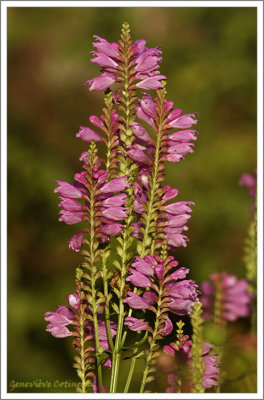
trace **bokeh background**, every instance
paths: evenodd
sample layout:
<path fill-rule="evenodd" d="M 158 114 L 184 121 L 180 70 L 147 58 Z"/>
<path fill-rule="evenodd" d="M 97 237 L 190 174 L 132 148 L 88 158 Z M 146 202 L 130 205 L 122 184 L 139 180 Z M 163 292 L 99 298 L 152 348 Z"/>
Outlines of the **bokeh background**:
<path fill-rule="evenodd" d="M 118 41 L 121 23 L 127 19 L 131 26 L 133 40 L 146 38 L 148 47 L 161 45 L 163 49 L 162 73 L 168 77 L 168 98 L 186 113 L 199 112 L 199 135 L 194 152 L 178 164 L 167 165 L 167 183 L 179 189 L 179 200 L 190 200 L 195 202 L 188 234 L 190 241 L 187 248 L 174 252 L 181 265 L 191 268 L 191 277 L 200 283 L 216 270 L 224 270 L 244 278 L 245 268 L 242 258 L 244 243 L 251 217 L 250 204 L 246 189 L 237 184 L 243 172 L 253 173 L 256 164 L 256 8 L 205 7 L 185 8 L 126 7 L 114 8 L 29 8 L 17 7 L 8 9 L 8 380 L 9 390 L 24 392 L 34 391 L 75 392 L 74 388 L 53 387 L 49 389 L 27 388 L 12 389 L 11 382 L 56 381 L 78 382 L 72 363 L 71 339 L 55 339 L 45 331 L 44 311 L 56 309 L 57 304 L 65 304 L 65 295 L 74 291 L 74 270 L 81 260 L 80 256 L 70 251 L 66 243 L 77 229 L 58 222 L 57 196 L 53 193 L 56 179 L 71 181 L 74 173 L 80 170 L 79 155 L 85 148 L 85 143 L 75 138 L 78 125 L 87 125 L 89 114 L 100 114 L 104 93 L 90 92 L 83 82 L 99 74 L 97 66 L 89 62 L 93 33 L 111 41 Z M 233 324 L 234 337 L 241 347 L 232 349 L 232 357 L 227 363 L 230 367 L 230 379 L 222 389 L 231 392 L 255 392 L 255 379 L 247 369 L 255 356 L 249 339 L 240 339 L 239 332 L 247 332 L 248 320 Z"/>

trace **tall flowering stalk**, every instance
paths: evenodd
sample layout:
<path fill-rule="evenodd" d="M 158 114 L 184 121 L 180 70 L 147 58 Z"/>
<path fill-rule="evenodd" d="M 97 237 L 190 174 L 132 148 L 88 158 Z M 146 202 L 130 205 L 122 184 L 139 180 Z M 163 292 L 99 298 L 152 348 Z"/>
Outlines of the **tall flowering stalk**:
<path fill-rule="evenodd" d="M 254 201 L 251 207 L 252 213 L 252 217 L 251 222 L 249 226 L 248 233 L 245 244 L 244 253 L 244 260 L 246 267 L 246 277 L 248 281 L 248 288 L 253 297 L 252 305 L 251 324 L 251 329 L 253 333 L 256 332 L 256 306 L 257 284 L 257 178 L 255 173 L 254 175 L 248 174 L 242 174 L 240 179 L 239 184 L 248 188 L 249 189 L 248 194 Z"/>
<path fill-rule="evenodd" d="M 144 358 L 145 362 L 139 389 L 142 394 L 153 380 L 157 367 L 157 361 L 167 336 L 176 335 L 177 340 L 171 349 L 186 349 L 192 342 L 183 330 L 184 324 L 179 322 L 174 326 L 172 315 L 179 316 L 193 314 L 197 308 L 199 291 L 195 282 L 186 278 L 190 269 L 178 266 L 178 262 L 169 252 L 181 246 L 187 246 L 188 238 L 185 234 L 194 202 L 188 201 L 172 201 L 178 194 L 178 189 L 165 185 L 165 161 L 177 163 L 192 151 L 198 132 L 192 128 L 197 122 L 197 113 L 185 114 L 171 101 L 167 100 L 166 77 L 159 72 L 159 64 L 162 60 L 161 47 L 147 48 L 145 40 L 132 41 L 129 26 L 126 21 L 122 27 L 120 41 L 112 43 L 96 35 L 91 61 L 101 67 L 101 75 L 86 81 L 91 91 L 105 91 L 104 105 L 101 116 L 90 115 L 89 120 L 93 127 L 81 125 L 76 136 L 86 142 L 88 147 L 81 155 L 82 171 L 75 174 L 73 184 L 59 180 L 55 192 L 59 194 L 61 210 L 59 220 L 69 224 L 82 224 L 68 243 L 71 249 L 84 255 L 83 261 L 76 271 L 76 292 L 67 296 L 68 306 L 59 306 L 55 313 L 47 312 L 44 317 L 49 324 L 47 330 L 55 337 L 74 336 L 73 345 L 76 352 L 74 366 L 81 381 L 80 391 L 108 392 L 129 391 L 138 358 Z M 131 359 L 125 387 L 121 389 L 118 379 L 122 360 Z M 197 333 L 194 329 L 193 345 L 200 357 L 206 353 L 201 340 L 197 342 Z M 97 142 L 102 142 L 105 147 L 105 156 L 98 156 Z M 217 371 L 213 372 L 213 383 L 203 384 L 205 389 L 217 384 Z M 105 388 L 104 377 L 108 369 L 110 377 L 110 386 Z M 195 352 L 188 351 L 188 360 L 196 359 Z M 192 387 L 201 392 L 201 381 Z M 128 339 L 135 342 L 128 347 Z"/>

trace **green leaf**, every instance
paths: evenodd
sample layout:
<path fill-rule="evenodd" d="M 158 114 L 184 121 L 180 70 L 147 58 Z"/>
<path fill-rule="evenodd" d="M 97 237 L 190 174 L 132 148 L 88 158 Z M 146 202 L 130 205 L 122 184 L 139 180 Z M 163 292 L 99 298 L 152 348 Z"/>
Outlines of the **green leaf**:
<path fill-rule="evenodd" d="M 119 297 L 120 297 L 120 291 L 115 287 L 113 287 L 113 290 L 115 294 Z"/>
<path fill-rule="evenodd" d="M 111 305 L 114 311 L 118 314 L 119 314 L 119 309 L 116 303 L 112 303 Z"/>
<path fill-rule="evenodd" d="M 123 255 L 123 249 L 119 247 L 117 247 L 117 252 L 118 254 L 122 259 Z"/>
<path fill-rule="evenodd" d="M 146 380 L 146 383 L 148 383 L 152 382 L 155 378 L 153 376 L 149 376 Z"/>
<path fill-rule="evenodd" d="M 121 264 L 118 260 L 114 260 L 113 263 L 116 268 L 120 270 L 121 270 L 122 266 L 121 268 Z"/>

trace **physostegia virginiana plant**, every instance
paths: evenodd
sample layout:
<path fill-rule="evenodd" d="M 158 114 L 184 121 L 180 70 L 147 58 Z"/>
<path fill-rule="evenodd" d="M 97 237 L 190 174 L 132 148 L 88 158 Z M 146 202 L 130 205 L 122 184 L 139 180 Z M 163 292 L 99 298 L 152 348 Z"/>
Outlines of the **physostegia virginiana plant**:
<path fill-rule="evenodd" d="M 91 114 L 89 127 L 81 126 L 76 136 L 84 141 L 87 147 L 80 157 L 82 171 L 75 174 L 73 184 L 59 180 L 55 192 L 59 194 L 61 210 L 59 220 L 69 224 L 82 224 L 68 243 L 71 249 L 83 255 L 83 262 L 76 270 L 76 292 L 67 296 L 68 306 L 59 306 L 56 312 L 47 312 L 44 319 L 48 322 L 47 331 L 57 338 L 73 337 L 73 346 L 76 352 L 74 364 L 81 382 L 78 391 L 83 392 L 128 392 L 132 385 L 142 393 L 151 390 L 159 359 L 164 353 L 174 357 L 184 367 L 168 374 L 169 392 L 184 390 L 200 392 L 217 384 L 219 368 L 214 354 L 208 354 L 212 346 L 202 340 L 202 311 L 195 282 L 186 278 L 189 272 L 187 268 L 181 267 L 170 253 L 178 247 L 187 245 L 188 239 L 185 233 L 194 202 L 188 201 L 171 202 L 178 194 L 178 189 L 165 185 L 165 162 L 178 163 L 189 153 L 193 152 L 193 143 L 197 138 L 197 131 L 192 128 L 197 122 L 197 113 L 185 114 L 167 99 L 166 77 L 160 74 L 159 67 L 162 57 L 160 47 L 147 48 L 145 40 L 131 41 L 129 24 L 124 22 L 119 43 L 111 43 L 97 36 L 95 38 L 92 62 L 101 67 L 101 75 L 87 81 L 91 91 L 105 91 L 104 106 L 100 117 Z M 174 317 L 191 314 L 193 329 L 192 339 L 183 332 L 184 322 Z M 131 359 L 124 387 L 117 383 L 123 359 Z M 134 381 L 135 364 L 144 358 L 140 383 Z M 105 157 L 98 156 L 97 142 L 104 143 Z M 108 372 L 110 384 L 105 388 L 104 377 Z M 167 335 L 172 342 L 164 346 Z"/>

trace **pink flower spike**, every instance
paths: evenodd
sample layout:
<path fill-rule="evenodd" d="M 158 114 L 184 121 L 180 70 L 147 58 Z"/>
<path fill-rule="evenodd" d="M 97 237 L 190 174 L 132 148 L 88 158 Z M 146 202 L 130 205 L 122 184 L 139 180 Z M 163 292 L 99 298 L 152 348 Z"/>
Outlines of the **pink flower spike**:
<path fill-rule="evenodd" d="M 78 134 L 77 132 L 76 137 L 80 138 L 85 141 L 88 142 L 94 141 L 97 142 L 102 140 L 102 138 L 99 134 L 88 127 L 80 126 L 79 129 Z"/>

